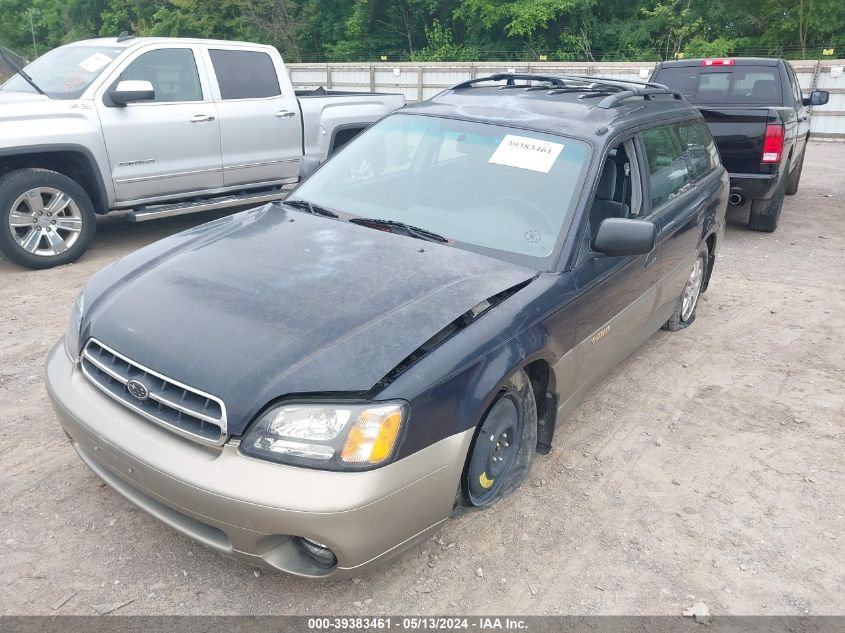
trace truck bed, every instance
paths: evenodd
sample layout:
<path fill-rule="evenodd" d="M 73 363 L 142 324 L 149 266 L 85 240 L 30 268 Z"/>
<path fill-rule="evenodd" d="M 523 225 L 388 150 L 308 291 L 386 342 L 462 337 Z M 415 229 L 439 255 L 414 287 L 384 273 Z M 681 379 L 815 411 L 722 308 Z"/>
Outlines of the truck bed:
<path fill-rule="evenodd" d="M 303 127 L 303 154 L 325 159 L 365 128 L 405 104 L 405 95 L 368 92 L 355 92 L 333 91 L 322 88 L 295 91 L 302 115 Z"/>
<path fill-rule="evenodd" d="M 321 97 L 330 96 L 334 97 L 369 96 L 377 95 L 380 96 L 394 96 L 401 95 L 401 93 L 390 93 L 368 92 L 364 91 L 360 92 L 348 91 L 328 90 L 322 87 L 312 89 L 302 89 L 294 91 L 298 98 Z"/>

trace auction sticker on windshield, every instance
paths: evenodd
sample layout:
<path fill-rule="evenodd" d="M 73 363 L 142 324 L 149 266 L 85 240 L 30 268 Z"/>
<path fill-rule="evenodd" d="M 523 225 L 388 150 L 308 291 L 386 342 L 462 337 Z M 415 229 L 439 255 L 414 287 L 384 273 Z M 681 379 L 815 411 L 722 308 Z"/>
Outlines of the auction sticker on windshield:
<path fill-rule="evenodd" d="M 530 170 L 545 173 L 549 173 L 554 163 L 564 148 L 563 144 L 555 143 L 534 138 L 508 134 L 503 139 L 488 161 L 490 163 Z"/>
<path fill-rule="evenodd" d="M 77 65 L 90 73 L 96 72 L 108 64 L 113 60 L 109 57 L 101 53 L 97 52 L 88 57 Z"/>

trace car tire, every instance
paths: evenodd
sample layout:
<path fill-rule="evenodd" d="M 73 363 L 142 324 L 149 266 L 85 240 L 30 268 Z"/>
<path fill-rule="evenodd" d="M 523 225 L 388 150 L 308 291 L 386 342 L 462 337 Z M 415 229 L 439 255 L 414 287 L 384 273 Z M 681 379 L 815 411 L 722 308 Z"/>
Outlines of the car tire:
<path fill-rule="evenodd" d="M 484 417 L 469 451 L 462 486 L 464 505 L 476 508 L 488 507 L 521 486 L 530 471 L 537 445 L 537 407 L 529 378 L 521 369 L 503 385 Z"/>
<path fill-rule="evenodd" d="M 777 228 L 784 201 L 785 192 L 788 176 L 784 175 L 780 179 L 775 192 L 769 200 L 752 200 L 748 226 L 751 230 L 763 232 L 774 232 Z"/>
<path fill-rule="evenodd" d="M 686 328 L 694 322 L 698 301 L 702 293 L 708 268 L 710 254 L 707 248 L 703 247 L 699 252 L 680 296 L 677 300 L 674 312 L 668 321 L 664 324 L 663 329 L 673 332 Z"/>
<path fill-rule="evenodd" d="M 786 195 L 795 195 L 798 190 L 803 166 L 806 149 L 802 153 L 797 165 L 794 167 L 787 180 L 786 191 L 785 190 Z"/>
<path fill-rule="evenodd" d="M 83 188 L 74 180 L 58 172 L 37 168 L 27 168 L 13 171 L 0 177 L 0 251 L 11 261 L 22 266 L 34 269 L 43 269 L 70 263 L 79 258 L 93 240 L 96 228 L 96 219 L 92 202 Z"/>

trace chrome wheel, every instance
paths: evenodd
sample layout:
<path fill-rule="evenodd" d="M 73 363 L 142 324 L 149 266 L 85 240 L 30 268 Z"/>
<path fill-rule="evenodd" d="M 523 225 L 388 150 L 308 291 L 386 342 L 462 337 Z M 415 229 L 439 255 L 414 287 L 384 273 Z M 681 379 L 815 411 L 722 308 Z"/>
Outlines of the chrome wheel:
<path fill-rule="evenodd" d="M 38 187 L 25 192 L 14 201 L 8 220 L 12 236 L 22 249 L 34 255 L 48 257 L 62 254 L 74 245 L 78 240 L 83 228 L 83 219 L 79 206 L 69 195 L 58 189 L 47 187 Z"/>
<path fill-rule="evenodd" d="M 691 317 L 697 303 L 701 290 L 705 268 L 705 260 L 703 256 L 699 256 L 694 265 L 689 277 L 682 296 L 681 321 L 687 321 Z"/>

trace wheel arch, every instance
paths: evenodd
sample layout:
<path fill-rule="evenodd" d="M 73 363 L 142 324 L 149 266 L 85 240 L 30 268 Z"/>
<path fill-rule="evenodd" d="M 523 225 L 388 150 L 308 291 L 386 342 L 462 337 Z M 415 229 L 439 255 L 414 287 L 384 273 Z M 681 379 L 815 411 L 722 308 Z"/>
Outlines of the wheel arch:
<path fill-rule="evenodd" d="M 471 428 L 477 429 L 481 426 L 486 414 L 506 384 L 517 374 L 522 371 L 527 375 L 537 410 L 538 424 L 538 440 L 537 451 L 544 455 L 550 451 L 557 414 L 557 397 L 555 377 L 551 355 L 547 350 L 540 349 L 530 354 L 523 354 L 525 349 L 515 338 L 510 345 L 503 346 L 494 357 L 488 360 L 472 388 L 475 394 L 485 394 L 478 402 Z M 501 367 L 508 367 L 503 373 Z"/>
<path fill-rule="evenodd" d="M 33 168 L 46 169 L 60 173 L 77 182 L 88 194 L 98 215 L 108 211 L 108 196 L 106 188 L 94 157 L 88 149 L 82 146 L 66 144 L 64 145 L 39 145 L 30 147 L 5 149 L 0 150 L 0 174 L 20 169 Z"/>
<path fill-rule="evenodd" d="M 369 127 L 369 124 L 363 125 L 355 123 L 336 126 L 332 131 L 327 157 L 331 157 L 336 152 L 352 140 L 359 134 Z"/>
<path fill-rule="evenodd" d="M 482 390 L 487 390 L 486 396 L 480 403 L 473 418 L 473 426 L 469 427 L 474 436 L 469 444 L 461 471 L 461 477 L 457 495 L 453 509 L 453 515 L 480 509 L 471 505 L 465 485 L 473 450 L 486 417 L 504 390 L 505 385 L 522 371 L 527 376 L 529 387 L 534 396 L 537 409 L 537 443 L 533 450 L 541 454 L 547 454 L 550 449 L 557 412 L 557 395 L 554 391 L 555 387 L 555 378 L 551 362 L 542 350 L 509 365 L 509 369 L 502 375 L 501 371 L 497 372 L 492 368 L 500 365 L 497 361 L 508 357 L 512 351 L 500 348 L 501 355 L 486 365 L 487 371 L 482 371 L 472 389 L 477 393 Z"/>
<path fill-rule="evenodd" d="M 715 257 L 718 237 L 716 233 L 712 232 L 705 238 L 704 243 L 708 250 L 708 260 L 701 292 L 704 293 L 707 289 L 715 264 Z"/>

